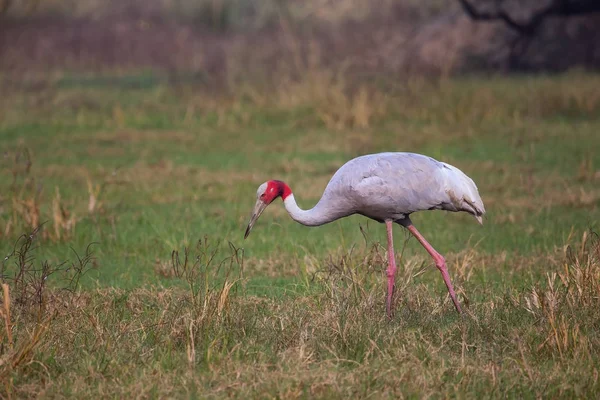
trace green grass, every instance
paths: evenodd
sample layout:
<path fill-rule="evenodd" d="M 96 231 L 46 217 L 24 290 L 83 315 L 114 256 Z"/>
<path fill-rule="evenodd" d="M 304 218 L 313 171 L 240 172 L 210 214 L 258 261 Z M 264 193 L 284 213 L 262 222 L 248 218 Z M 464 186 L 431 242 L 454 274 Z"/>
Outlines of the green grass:
<path fill-rule="evenodd" d="M 242 92 L 235 96 L 209 93 L 192 81 L 189 86 L 172 86 L 149 74 L 122 78 L 67 77 L 31 90 L 32 85 L 8 86 L 0 103 L 0 138 L 3 153 L 0 171 L 0 251 L 9 255 L 19 235 L 30 231 L 32 218 L 45 223 L 32 253 L 36 262 L 74 260 L 93 241 L 95 261 L 74 296 L 51 290 L 43 310 L 54 318 L 46 326 L 13 300 L 14 345 L 36 342 L 23 360 L 8 368 L 8 337 L 0 329 L 3 357 L 0 367 L 10 378 L 2 395 L 64 397 L 178 396 L 316 398 L 422 396 L 445 397 L 585 397 L 597 392 L 599 305 L 599 260 L 593 257 L 593 240 L 583 234 L 598 229 L 600 198 L 600 77 L 575 74 L 554 77 L 466 78 L 434 82 L 415 80 L 391 90 L 368 85 L 365 99 L 348 87 L 340 88 L 317 74 L 294 86 Z M 268 208 L 246 241 L 242 238 L 258 185 L 271 178 L 288 181 L 302 207 L 315 204 L 332 173 L 347 160 L 364 152 L 417 151 L 458 166 L 476 181 L 488 212 L 482 227 L 469 215 L 438 212 L 415 213 L 412 221 L 448 261 L 451 276 L 469 313 L 464 320 L 455 315 L 438 272 L 418 243 L 397 226 L 395 240 L 400 265 L 396 315 L 390 323 L 384 317 L 385 252 L 376 243 L 386 244 L 384 226 L 356 215 L 318 228 L 301 227 L 290 219 L 279 202 Z M 171 252 L 194 247 L 204 237 L 220 252 L 198 277 L 176 277 L 171 267 Z M 228 243 L 243 250 L 243 262 L 217 271 L 215 264 L 230 255 Z M 89 211 L 90 186 L 99 188 L 95 209 Z M 220 314 L 215 312 L 225 284 L 237 282 L 224 296 Z M 189 282 L 199 282 L 213 290 L 194 292 Z M 32 338 L 33 326 L 45 326 L 38 342 Z M 575 249 L 576 261 L 565 256 L 566 244 Z M 62 286 L 57 274 L 48 280 L 53 288 Z M 35 213 L 23 205 L 29 201 L 40 209 Z M 4 263 L 14 272 L 14 257 Z M 31 169 L 23 160 L 28 150 Z M 62 226 L 57 203 L 64 211 Z M 590 251 L 579 250 L 582 240 Z M 562 274 L 549 285 L 553 273 Z"/>

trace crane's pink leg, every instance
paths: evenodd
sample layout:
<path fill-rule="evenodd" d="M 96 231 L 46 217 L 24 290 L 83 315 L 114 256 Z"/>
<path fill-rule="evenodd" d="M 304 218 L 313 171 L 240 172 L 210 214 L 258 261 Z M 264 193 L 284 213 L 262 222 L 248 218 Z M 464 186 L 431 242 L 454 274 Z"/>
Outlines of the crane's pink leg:
<path fill-rule="evenodd" d="M 462 312 L 461 308 L 456 298 L 456 295 L 448 273 L 447 268 L 444 257 L 437 252 L 425 239 L 415 227 L 410 223 L 407 228 L 417 239 L 432 257 L 434 259 L 436 266 L 440 271 L 456 309 L 459 313 L 463 313 Z"/>
<path fill-rule="evenodd" d="M 393 243 L 393 239 L 392 228 L 393 221 L 389 220 L 385 221 L 387 231 L 388 245 L 388 262 L 387 275 L 388 283 L 387 298 L 386 307 L 388 318 L 392 319 L 392 301 L 395 285 L 395 279 L 396 267 L 394 251 Z"/>

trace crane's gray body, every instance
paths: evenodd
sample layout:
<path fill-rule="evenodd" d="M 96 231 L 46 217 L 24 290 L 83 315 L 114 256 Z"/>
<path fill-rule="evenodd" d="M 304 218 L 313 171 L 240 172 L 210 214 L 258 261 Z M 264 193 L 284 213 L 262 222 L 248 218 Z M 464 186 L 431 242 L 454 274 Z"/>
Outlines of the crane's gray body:
<path fill-rule="evenodd" d="M 485 209 L 474 182 L 457 168 L 427 156 L 411 153 L 381 153 L 358 157 L 347 162 L 331 178 L 319 202 L 311 210 L 303 210 L 297 204 L 290 188 L 282 181 L 271 180 L 260 185 L 257 191 L 257 200 L 244 236 L 246 237 L 265 208 L 277 198 L 282 197 L 286 210 L 295 221 L 308 226 L 319 226 L 346 216 L 358 213 L 381 222 L 385 221 L 388 237 L 388 291 L 386 305 L 388 318 L 392 318 L 392 305 L 396 267 L 394 253 L 391 221 L 396 222 L 406 227 L 418 240 L 433 258 L 437 267 L 440 271 L 456 309 L 460 314 L 461 308 L 452 285 L 444 258 L 431 246 L 412 224 L 409 215 L 417 211 L 438 209 L 456 212 L 463 211 L 471 214 L 481 223 Z"/>
<path fill-rule="evenodd" d="M 332 177 L 318 203 L 311 211 L 314 216 L 328 215 L 331 220 L 354 214 L 360 214 L 381 222 L 389 219 L 402 224 L 409 222 L 408 216 L 417 211 L 437 209 L 456 212 L 461 211 L 470 213 L 481 222 L 481 216 L 486 212 L 474 181 L 457 168 L 424 155 L 398 152 L 390 152 L 361 156 L 348 161 Z M 322 220 L 315 226 L 327 222 Z"/>

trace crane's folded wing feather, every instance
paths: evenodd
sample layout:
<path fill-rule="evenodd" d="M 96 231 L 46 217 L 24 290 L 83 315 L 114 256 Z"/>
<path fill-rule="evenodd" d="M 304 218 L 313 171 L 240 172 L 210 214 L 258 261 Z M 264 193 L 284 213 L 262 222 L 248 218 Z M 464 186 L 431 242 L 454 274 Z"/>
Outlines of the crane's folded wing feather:
<path fill-rule="evenodd" d="M 323 197 L 342 197 L 351 202 L 356 212 L 377 219 L 395 218 L 400 219 L 411 213 L 423 210 L 440 209 L 450 211 L 465 211 L 473 215 L 480 221 L 485 210 L 476 186 L 472 180 L 457 168 L 422 155 L 410 153 L 380 153 L 356 158 L 348 162 L 332 177 Z"/>

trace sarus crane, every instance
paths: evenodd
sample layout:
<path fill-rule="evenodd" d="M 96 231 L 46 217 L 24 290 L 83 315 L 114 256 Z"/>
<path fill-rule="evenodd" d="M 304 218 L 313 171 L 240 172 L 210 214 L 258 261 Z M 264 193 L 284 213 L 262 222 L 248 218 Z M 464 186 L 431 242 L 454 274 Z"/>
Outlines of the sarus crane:
<path fill-rule="evenodd" d="M 386 309 L 388 317 L 392 318 L 392 297 L 394 292 L 396 267 L 393 244 L 392 226 L 395 222 L 406 228 L 430 254 L 441 274 L 457 312 L 462 312 L 449 276 L 444 257 L 434 249 L 413 225 L 410 216 L 414 212 L 428 210 L 443 210 L 455 212 L 466 212 L 474 216 L 481 225 L 485 211 L 484 206 L 474 181 L 456 167 L 424 155 L 404 152 L 386 152 L 357 157 L 345 163 L 331 178 L 321 198 L 311 210 L 300 209 L 289 186 L 284 182 L 277 180 L 270 180 L 260 185 L 257 192 L 257 200 L 244 236 L 246 238 L 261 214 L 276 198 L 281 197 L 287 211 L 293 220 L 307 226 L 319 226 L 353 214 L 359 214 L 385 224 L 387 231 L 388 256 Z"/>

